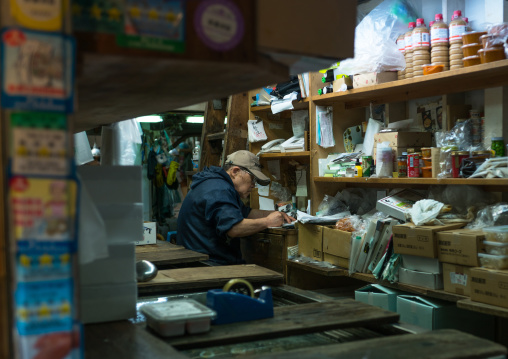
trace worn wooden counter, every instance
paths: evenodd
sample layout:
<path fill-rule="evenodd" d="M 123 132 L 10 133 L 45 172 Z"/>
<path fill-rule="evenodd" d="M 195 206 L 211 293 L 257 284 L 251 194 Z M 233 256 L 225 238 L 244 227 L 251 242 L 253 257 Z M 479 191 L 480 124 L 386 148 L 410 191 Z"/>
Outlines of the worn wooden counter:
<path fill-rule="evenodd" d="M 156 244 L 136 246 L 135 251 L 137 261 L 142 260 L 146 260 L 151 262 L 157 266 L 162 266 L 175 264 L 190 263 L 208 260 L 209 256 L 205 254 L 186 249 L 182 246 L 172 244 L 169 242 L 157 240 Z"/>

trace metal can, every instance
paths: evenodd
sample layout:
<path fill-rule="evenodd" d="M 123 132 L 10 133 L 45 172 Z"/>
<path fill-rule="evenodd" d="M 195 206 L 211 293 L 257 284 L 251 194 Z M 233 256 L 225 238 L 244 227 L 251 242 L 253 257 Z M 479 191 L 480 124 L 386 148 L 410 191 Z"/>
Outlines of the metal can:
<path fill-rule="evenodd" d="M 407 176 L 415 178 L 420 176 L 419 169 L 419 154 L 417 153 L 408 153 L 407 162 Z"/>
<path fill-rule="evenodd" d="M 372 175 L 373 157 L 371 156 L 362 156 L 362 177 L 369 177 Z"/>
<path fill-rule="evenodd" d="M 400 156 L 399 158 L 398 156 L 397 162 L 398 176 L 399 178 L 403 178 L 407 177 L 407 160 L 405 156 Z"/>
<path fill-rule="evenodd" d="M 469 158 L 469 152 L 467 151 L 452 151 L 451 154 L 452 174 L 452 178 L 459 178 L 460 176 L 460 167 L 463 159 L 465 158 Z"/>

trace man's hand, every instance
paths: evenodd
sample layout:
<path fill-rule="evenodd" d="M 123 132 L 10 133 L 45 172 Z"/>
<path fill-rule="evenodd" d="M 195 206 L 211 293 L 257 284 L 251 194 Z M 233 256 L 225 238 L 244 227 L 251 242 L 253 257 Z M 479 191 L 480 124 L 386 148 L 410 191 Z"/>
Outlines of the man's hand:
<path fill-rule="evenodd" d="M 280 226 L 285 223 L 283 222 L 290 223 L 295 220 L 294 218 L 289 216 L 285 213 L 283 212 L 275 211 L 271 213 L 266 217 L 267 223 L 267 227 L 280 227 Z"/>

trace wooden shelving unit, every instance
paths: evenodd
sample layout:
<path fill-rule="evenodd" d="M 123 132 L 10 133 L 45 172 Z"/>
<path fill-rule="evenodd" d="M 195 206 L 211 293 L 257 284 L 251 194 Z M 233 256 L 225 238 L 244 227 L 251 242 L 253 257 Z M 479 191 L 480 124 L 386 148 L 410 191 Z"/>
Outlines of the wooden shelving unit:
<path fill-rule="evenodd" d="M 462 299 L 457 302 L 457 307 L 469 310 L 504 318 L 508 318 L 508 309 L 492 305 L 476 302 L 472 301 L 472 300 L 468 298 L 466 299 Z"/>
<path fill-rule="evenodd" d="M 345 92 L 334 93 L 318 96 L 314 96 L 310 99 L 317 105 L 324 106 L 332 105 L 336 103 L 345 103 L 346 109 L 369 106 L 370 103 L 379 104 L 405 101 L 420 98 L 481 89 L 506 85 L 508 73 L 508 60 L 500 61 L 463 68 L 415 78 L 394 81 L 362 88 L 353 89 Z"/>
<path fill-rule="evenodd" d="M 309 105 L 309 99 L 305 98 L 301 100 L 303 101 L 293 101 L 292 104 L 294 108 L 294 109 L 288 111 L 308 109 Z M 254 113 L 259 113 L 270 112 L 271 114 L 271 106 L 267 105 L 268 106 L 252 106 L 250 107 L 250 111 Z"/>
<path fill-rule="evenodd" d="M 260 155 L 260 158 L 265 159 L 289 158 L 308 157 L 310 156 L 310 151 L 301 151 L 297 152 L 293 152 L 275 153 L 265 153 Z"/>
<path fill-rule="evenodd" d="M 356 187 L 360 186 L 365 187 L 403 188 L 419 187 L 423 187 L 435 185 L 469 185 L 480 186 L 484 189 L 492 191 L 500 191 L 505 189 L 508 185 L 508 179 L 494 178 L 495 179 L 475 178 L 445 178 L 441 179 L 437 178 L 369 178 L 331 177 L 313 177 L 314 182 L 327 183 L 334 183 L 341 184 L 347 187 Z"/>

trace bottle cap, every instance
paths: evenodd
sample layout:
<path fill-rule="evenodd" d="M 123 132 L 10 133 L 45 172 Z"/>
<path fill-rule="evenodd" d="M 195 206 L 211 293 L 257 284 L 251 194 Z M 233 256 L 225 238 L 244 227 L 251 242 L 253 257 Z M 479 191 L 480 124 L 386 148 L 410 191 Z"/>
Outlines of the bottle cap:
<path fill-rule="evenodd" d="M 436 21 L 430 21 L 429 23 L 429 27 L 432 27 L 435 22 Z"/>
<path fill-rule="evenodd" d="M 435 17 L 435 21 L 442 21 L 443 19 L 443 15 L 441 14 L 436 14 Z"/>
<path fill-rule="evenodd" d="M 505 139 L 502 137 L 492 137 L 491 140 L 494 141 L 502 141 Z"/>
<path fill-rule="evenodd" d="M 454 19 L 458 18 L 462 16 L 461 10 L 455 10 L 453 13 L 452 19 Z"/>
<path fill-rule="evenodd" d="M 323 90 L 322 89 L 318 89 L 318 95 L 322 95 L 323 94 Z"/>
<path fill-rule="evenodd" d="M 468 18 L 469 17 L 463 17 L 462 19 L 467 23 L 469 23 Z"/>
<path fill-rule="evenodd" d="M 416 22 L 416 25 L 419 26 L 425 25 L 424 20 L 423 18 L 418 18 Z"/>
<path fill-rule="evenodd" d="M 357 166 L 361 165 L 359 158 L 357 158 L 356 161 L 355 165 L 359 165 Z"/>
<path fill-rule="evenodd" d="M 415 27 L 416 25 L 416 23 L 414 22 L 409 22 L 408 27 L 409 28 L 411 29 Z"/>

